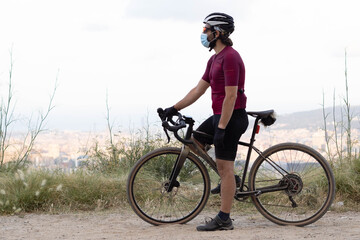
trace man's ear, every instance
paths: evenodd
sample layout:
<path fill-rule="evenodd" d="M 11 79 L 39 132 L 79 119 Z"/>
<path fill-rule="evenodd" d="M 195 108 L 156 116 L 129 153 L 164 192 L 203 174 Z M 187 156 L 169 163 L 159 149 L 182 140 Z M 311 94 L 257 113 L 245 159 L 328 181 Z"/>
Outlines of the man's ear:
<path fill-rule="evenodd" d="M 215 29 L 216 35 L 215 34 L 216 38 L 219 38 L 220 34 L 220 31 L 216 30 Z"/>

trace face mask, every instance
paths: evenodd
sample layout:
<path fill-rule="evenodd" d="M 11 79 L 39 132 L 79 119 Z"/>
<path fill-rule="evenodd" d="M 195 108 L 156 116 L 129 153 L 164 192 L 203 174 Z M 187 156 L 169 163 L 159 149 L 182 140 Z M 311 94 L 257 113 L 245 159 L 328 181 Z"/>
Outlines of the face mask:
<path fill-rule="evenodd" d="M 202 33 L 201 36 L 201 42 L 204 47 L 209 48 L 210 44 L 210 43 L 207 39 L 207 34 L 206 33 Z"/>
<path fill-rule="evenodd" d="M 207 40 L 207 35 L 206 33 L 202 33 L 201 36 L 201 42 L 204 47 L 209 48 L 211 43 L 217 40 L 217 38 L 214 38 L 210 41 Z M 212 47 L 213 48 L 215 45 L 212 46 Z"/>

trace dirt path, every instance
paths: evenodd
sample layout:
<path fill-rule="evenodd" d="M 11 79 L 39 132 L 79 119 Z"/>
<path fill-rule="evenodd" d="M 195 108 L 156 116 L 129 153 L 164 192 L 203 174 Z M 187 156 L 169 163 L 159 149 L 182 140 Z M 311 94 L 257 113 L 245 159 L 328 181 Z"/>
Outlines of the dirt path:
<path fill-rule="evenodd" d="M 203 213 L 190 222 L 184 225 L 178 225 L 162 226 L 158 227 L 150 225 L 143 221 L 129 210 L 120 210 L 116 212 L 97 212 L 74 214 L 46 215 L 44 214 L 27 214 L 21 217 L 17 216 L 0 216 L 0 240 L 17 239 L 35 239 L 39 240 L 58 239 L 158 239 L 221 239 L 250 239 L 254 240 L 273 239 L 354 239 L 360 240 L 360 214 L 356 212 L 336 213 L 330 212 L 317 222 L 311 225 L 304 227 L 279 226 L 272 223 L 258 214 L 242 216 L 238 215 L 233 216 L 235 229 L 232 231 L 210 232 L 212 233 L 197 232 L 195 227 L 203 222 L 205 217 L 215 215 L 211 212 Z"/>

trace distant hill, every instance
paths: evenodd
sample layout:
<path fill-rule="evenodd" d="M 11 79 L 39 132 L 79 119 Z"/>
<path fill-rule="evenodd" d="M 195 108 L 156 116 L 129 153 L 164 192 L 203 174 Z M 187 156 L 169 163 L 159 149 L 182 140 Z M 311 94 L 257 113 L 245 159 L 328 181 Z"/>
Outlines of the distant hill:
<path fill-rule="evenodd" d="M 292 113 L 290 114 L 278 115 L 276 123 L 271 127 L 274 129 L 296 129 L 300 128 L 315 129 L 324 128 L 323 109 L 320 108 L 315 110 L 299 112 Z M 360 106 L 351 106 L 351 112 L 354 118 L 352 122 L 352 128 L 360 128 Z M 330 130 L 332 127 L 333 115 L 333 111 L 332 107 L 324 109 L 327 115 L 328 113 L 327 121 L 327 125 Z M 335 110 L 336 121 L 339 122 L 341 121 L 341 107 L 336 107 Z M 344 117 L 343 122 L 346 123 L 345 115 L 344 111 L 346 110 L 342 109 Z"/>

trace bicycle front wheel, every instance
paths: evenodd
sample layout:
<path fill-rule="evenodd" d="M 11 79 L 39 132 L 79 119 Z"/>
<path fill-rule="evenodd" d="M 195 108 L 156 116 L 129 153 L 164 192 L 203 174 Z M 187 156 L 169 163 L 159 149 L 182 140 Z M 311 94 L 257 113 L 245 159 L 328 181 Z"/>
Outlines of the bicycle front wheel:
<path fill-rule="evenodd" d="M 305 145 L 294 143 L 284 143 L 269 148 L 260 156 L 255 161 L 250 171 L 249 180 L 250 189 L 254 191 L 259 190 L 265 192 L 257 196 L 251 196 L 256 207 L 263 216 L 275 223 L 282 225 L 287 225 L 304 226 L 313 223 L 322 217 L 330 207 L 335 195 L 335 180 L 331 168 L 325 159 L 315 150 Z M 273 191 L 277 189 L 283 189 L 281 190 Z"/>
<path fill-rule="evenodd" d="M 179 174 L 174 188 L 168 192 L 168 185 L 170 176 L 178 158 L 181 152 L 179 148 L 166 147 L 155 150 L 142 157 L 134 166 L 129 175 L 127 185 L 127 194 L 128 200 L 132 208 L 138 216 L 147 222 L 154 225 L 177 223 L 185 223 L 189 221 L 199 214 L 204 207 L 209 197 L 210 185 L 210 180 L 207 170 L 202 162 L 193 154 L 189 153 Z"/>

